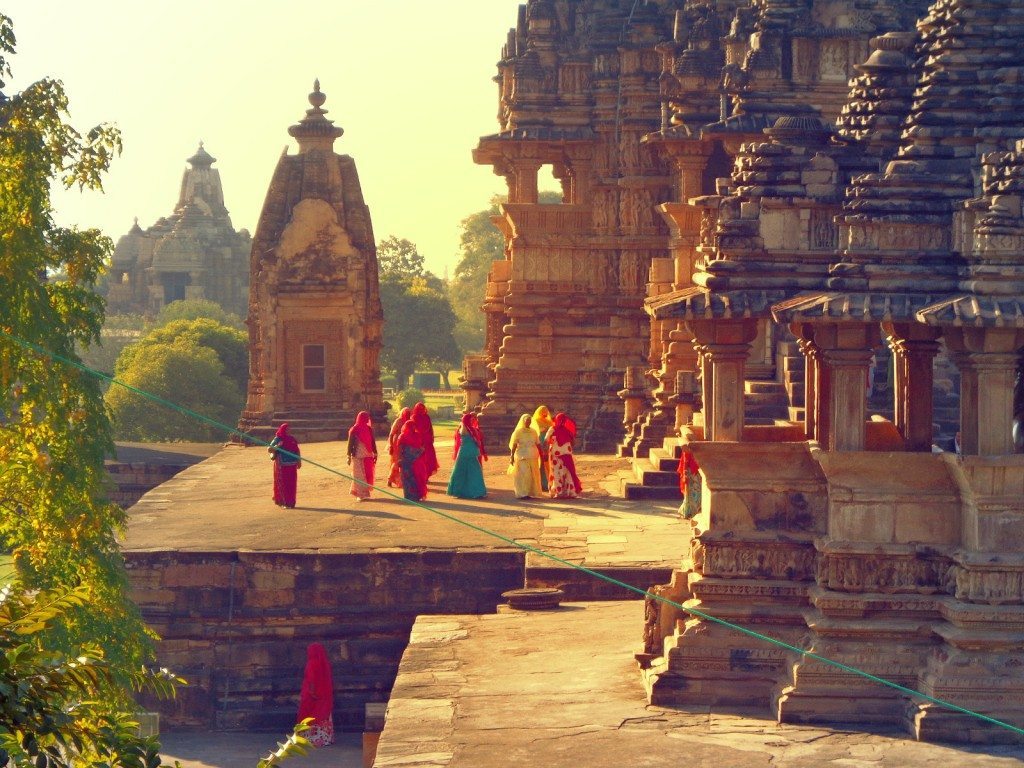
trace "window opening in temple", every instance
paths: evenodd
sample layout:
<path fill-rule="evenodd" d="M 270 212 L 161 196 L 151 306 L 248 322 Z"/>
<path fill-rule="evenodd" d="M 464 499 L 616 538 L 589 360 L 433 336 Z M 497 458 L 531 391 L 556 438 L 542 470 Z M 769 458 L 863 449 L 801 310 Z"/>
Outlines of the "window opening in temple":
<path fill-rule="evenodd" d="M 554 166 L 550 164 L 546 164 L 539 169 L 537 178 L 538 200 L 538 204 L 560 204 L 568 202 L 565 198 L 562 182 L 555 175 Z"/>
<path fill-rule="evenodd" d="M 168 303 L 186 298 L 186 288 L 191 284 L 190 276 L 185 273 L 170 273 L 163 275 L 162 281 L 164 290 L 164 302 Z"/>
<path fill-rule="evenodd" d="M 303 363 L 303 390 L 307 392 L 325 391 L 326 387 L 325 364 L 325 349 L 323 344 L 307 344 L 302 347 Z"/>

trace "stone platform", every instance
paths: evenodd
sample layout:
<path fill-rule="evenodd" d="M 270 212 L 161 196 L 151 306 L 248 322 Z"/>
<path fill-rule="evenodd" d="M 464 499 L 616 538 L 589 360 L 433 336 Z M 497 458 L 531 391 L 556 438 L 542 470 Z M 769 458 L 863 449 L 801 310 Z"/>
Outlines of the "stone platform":
<path fill-rule="evenodd" d="M 374 767 L 413 766 L 420 768 L 450 768 L 524 765 L 559 767 L 616 768 L 641 765 L 647 768 L 816 768 L 820 766 L 924 768 L 939 766 L 1006 768 L 1022 764 L 1024 748 L 1004 746 L 949 746 L 916 742 L 903 735 L 869 734 L 852 729 L 780 725 L 757 714 L 746 716 L 706 707 L 679 709 L 648 706 L 632 654 L 638 645 L 644 607 L 637 602 L 570 603 L 556 610 L 531 612 L 504 611 L 496 615 L 420 617 L 416 622 L 394 686 Z"/>
<path fill-rule="evenodd" d="M 350 482 L 310 462 L 345 471 L 343 443 L 304 443 L 296 510 L 281 510 L 271 500 L 271 464 L 265 449 L 230 446 L 146 494 L 131 510 L 124 550 L 134 599 L 146 620 L 164 640 L 158 645 L 159 661 L 190 681 L 174 702 L 157 704 L 166 727 L 280 731 L 294 716 L 307 643 L 322 642 L 330 653 L 336 681 L 335 722 L 339 729 L 362 729 L 365 703 L 386 701 L 412 625 L 418 615 L 444 613 L 494 613 L 505 590 L 526 585 L 560 587 L 572 599 L 624 599 L 631 593 L 511 544 L 518 541 L 605 573 L 642 589 L 667 581 L 688 544 L 688 530 L 672 504 L 635 504 L 611 496 L 600 481 L 624 466 L 624 460 L 603 456 L 579 456 L 585 491 L 578 501 L 514 500 L 503 454 L 487 463 L 488 499 L 473 501 L 451 499 L 443 493 L 452 456 L 450 442 L 438 444 L 442 466 L 427 502 L 439 512 L 494 531 L 510 541 L 495 539 L 421 507 L 375 492 L 373 500 L 358 502 L 348 493 Z"/>

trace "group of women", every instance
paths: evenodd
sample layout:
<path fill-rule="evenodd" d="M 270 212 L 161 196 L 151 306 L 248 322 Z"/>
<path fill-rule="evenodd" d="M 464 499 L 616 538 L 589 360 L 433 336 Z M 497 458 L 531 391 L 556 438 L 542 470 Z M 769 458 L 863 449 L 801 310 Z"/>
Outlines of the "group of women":
<path fill-rule="evenodd" d="M 541 496 L 545 493 L 553 498 L 577 498 L 583 489 L 574 465 L 572 449 L 576 434 L 576 424 L 564 413 L 559 413 L 552 419 L 549 408 L 541 405 L 532 415 L 524 413 L 509 441 L 510 457 L 509 473 L 513 476 L 515 497 L 522 499 Z"/>
<path fill-rule="evenodd" d="M 565 413 L 559 413 L 553 419 L 547 406 L 540 406 L 532 416 L 524 413 L 509 441 L 510 457 L 509 474 L 513 475 L 515 496 L 522 499 L 547 495 L 553 498 L 576 498 L 582 490 L 571 453 L 577 427 Z M 426 498 L 429 480 L 439 469 L 432 422 L 424 404 L 420 402 L 412 408 L 403 408 L 391 427 L 388 439 L 388 451 L 391 462 L 387 483 L 389 487 L 402 487 L 405 499 L 420 501 Z M 446 490 L 449 496 L 466 499 L 479 499 L 487 495 L 482 466 L 488 458 L 483 435 L 475 413 L 466 413 L 454 437 L 453 467 Z M 357 502 L 370 498 L 378 455 L 369 412 L 360 411 L 348 433 L 347 455 L 352 477 L 350 492 Z M 274 500 L 280 507 L 295 508 L 297 471 L 301 464 L 298 442 L 289 432 L 288 424 L 282 424 L 268 450 L 274 460 Z"/>

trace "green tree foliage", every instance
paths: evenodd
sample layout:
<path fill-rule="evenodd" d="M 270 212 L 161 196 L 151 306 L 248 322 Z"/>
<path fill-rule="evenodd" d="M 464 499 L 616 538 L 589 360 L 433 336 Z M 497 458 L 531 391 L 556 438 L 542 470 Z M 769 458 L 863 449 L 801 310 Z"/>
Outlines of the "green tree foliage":
<path fill-rule="evenodd" d="M 125 366 L 118 365 L 118 379 L 126 384 L 187 408 L 207 418 L 222 424 L 235 424 L 243 404 L 243 398 L 237 385 L 225 374 L 224 366 L 213 349 L 194 343 L 186 337 L 180 337 L 171 343 L 157 343 L 145 345 L 143 354 L 134 354 Z M 114 386 L 107 392 L 106 399 L 114 418 L 116 433 L 120 439 L 147 441 L 177 440 L 198 441 L 217 441 L 225 438 L 224 431 L 193 416 L 157 405 L 147 398 L 120 386 Z"/>
<path fill-rule="evenodd" d="M 68 229 L 55 225 L 50 195 L 51 182 L 95 190 L 121 144 L 117 131 L 101 125 L 82 135 L 66 122 L 68 102 L 59 80 L 43 79 L 14 94 L 3 93 L 15 42 L 11 20 L 0 13 L 0 551 L 13 555 L 16 571 L 28 589 L 90 589 L 88 606 L 73 606 L 58 626 L 46 629 L 48 647 L 67 650 L 80 645 L 86 638 L 107 648 L 111 662 L 125 668 L 139 664 L 150 652 L 139 613 L 125 596 L 126 577 L 116 537 L 126 521 L 123 511 L 107 500 L 104 456 L 113 450 L 110 426 L 97 380 L 24 344 L 18 339 L 68 359 L 77 360 L 76 347 L 96 344 L 103 318 L 102 301 L 92 290 L 113 244 L 96 229 Z M 106 699 L 113 706 L 118 698 L 115 690 Z M 61 279 L 47 281 L 46 274 L 61 274 Z"/>
<path fill-rule="evenodd" d="M 241 330 L 245 327 L 243 320 L 233 313 L 227 311 L 215 302 L 204 299 L 187 299 L 174 301 L 167 304 L 160 310 L 154 323 L 154 327 L 159 327 L 180 320 L 190 320 L 205 318 L 213 320 L 220 324 Z"/>
<path fill-rule="evenodd" d="M 425 402 L 423 392 L 415 388 L 409 388 L 401 391 L 397 397 L 397 401 L 399 409 L 410 408 L 421 402 Z"/>
<path fill-rule="evenodd" d="M 397 280 L 406 281 L 426 275 L 425 258 L 419 253 L 416 245 L 407 239 L 400 239 L 393 235 L 389 235 L 377 244 L 377 255 L 380 281 Z"/>
<path fill-rule="evenodd" d="M 246 392 L 248 380 L 248 338 L 246 333 L 208 318 L 201 317 L 193 320 L 176 320 L 151 330 L 136 343 L 126 347 L 116 361 L 115 372 L 118 377 L 134 366 L 138 356 L 147 354 L 149 348 L 158 345 L 172 345 L 179 343 L 189 346 L 207 347 L 215 352 L 224 369 L 224 373 L 235 385 L 240 393 Z"/>
<path fill-rule="evenodd" d="M 119 766 L 125 768 L 151 768 L 159 764 L 159 745 L 156 739 L 137 736 L 137 724 L 127 711 L 114 709 L 102 703 L 107 692 L 125 681 L 134 689 L 151 691 L 162 697 L 173 696 L 175 683 L 183 682 L 165 671 L 153 674 L 141 668 L 126 671 L 111 665 L 99 644 L 86 644 L 68 653 L 46 647 L 44 640 L 64 618 L 87 607 L 91 592 L 86 586 L 68 592 L 26 591 L 17 583 L 0 588 L 0 764 L 22 768 L 79 768 L 83 766 Z"/>
<path fill-rule="evenodd" d="M 454 337 L 454 331 L 457 320 L 446 292 L 444 282 L 424 268 L 425 259 L 411 241 L 390 236 L 380 242 L 377 249 L 380 268 L 380 290 L 384 319 L 381 361 L 383 366 L 394 372 L 398 388 L 404 388 L 418 366 L 425 365 L 440 371 L 446 382 L 449 370 L 460 363 L 462 353 Z"/>
<path fill-rule="evenodd" d="M 456 319 L 447 296 L 428 285 L 423 278 L 416 278 L 409 282 L 395 280 L 381 281 L 380 289 L 385 321 L 384 325 L 381 363 L 394 372 L 399 387 L 404 388 L 415 369 L 421 364 L 437 368 L 446 379 L 448 370 L 460 364 L 461 352 L 453 336 Z"/>

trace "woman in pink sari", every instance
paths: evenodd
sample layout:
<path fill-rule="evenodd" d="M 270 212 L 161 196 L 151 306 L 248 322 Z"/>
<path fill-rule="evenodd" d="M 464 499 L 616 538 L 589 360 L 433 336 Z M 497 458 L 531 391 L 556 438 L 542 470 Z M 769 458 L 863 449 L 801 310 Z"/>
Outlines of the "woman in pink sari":
<path fill-rule="evenodd" d="M 397 443 L 403 427 L 405 423 L 411 419 L 412 411 L 407 407 L 402 409 L 397 418 L 393 421 L 388 439 L 388 447 L 390 459 L 390 469 L 388 477 L 388 487 L 401 487 L 401 469 L 398 454 L 398 448 Z"/>
<path fill-rule="evenodd" d="M 552 498 L 576 498 L 583 490 L 575 468 L 572 447 L 576 434 L 576 424 L 564 413 L 558 413 L 554 419 L 553 425 L 547 433 L 547 440 L 549 451 L 549 493 Z"/>
<path fill-rule="evenodd" d="M 333 684 L 331 670 L 326 651 L 321 643 L 311 643 L 307 649 L 307 658 L 301 690 L 299 708 L 297 718 L 298 723 L 307 718 L 313 719 L 304 737 L 314 746 L 321 747 L 334 743 L 333 716 Z"/>
<path fill-rule="evenodd" d="M 413 407 L 412 420 L 422 440 L 424 453 L 419 460 L 427 477 L 431 477 L 440 469 L 434 445 L 434 434 L 431 420 L 424 403 L 420 402 Z"/>
<path fill-rule="evenodd" d="M 371 418 L 369 412 L 362 411 L 357 414 L 355 422 L 348 432 L 348 462 L 352 467 L 353 481 L 351 485 L 350 493 L 359 501 L 369 498 L 374 480 L 375 465 L 377 460 L 377 452 L 371 426 Z"/>
<path fill-rule="evenodd" d="M 290 433 L 288 423 L 281 424 L 268 448 L 274 463 L 273 501 L 276 505 L 286 508 L 294 508 L 296 504 L 297 482 L 297 472 L 301 465 L 300 451 L 298 443 Z"/>

